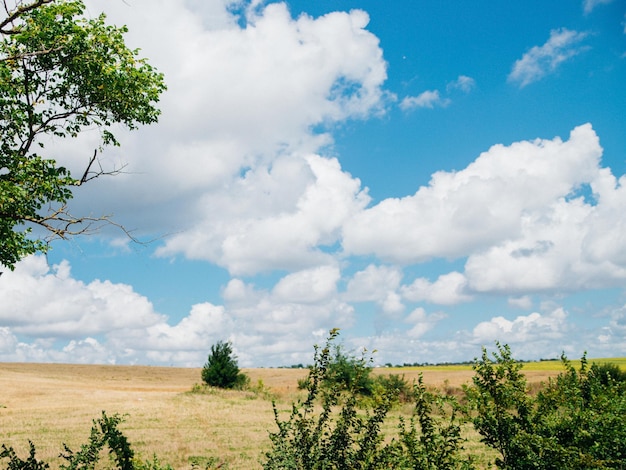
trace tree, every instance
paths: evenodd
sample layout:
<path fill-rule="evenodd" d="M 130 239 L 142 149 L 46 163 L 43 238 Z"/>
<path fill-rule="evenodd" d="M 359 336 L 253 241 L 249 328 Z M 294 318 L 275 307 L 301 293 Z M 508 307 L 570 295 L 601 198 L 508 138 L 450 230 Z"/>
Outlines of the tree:
<path fill-rule="evenodd" d="M 496 466 L 501 469 L 516 470 L 596 469 L 626 468 L 626 382 L 617 381 L 612 377 L 618 373 L 610 368 L 593 365 L 589 369 L 586 357 L 582 356 L 580 369 L 576 370 L 564 355 L 561 359 L 566 370 L 550 381 L 534 396 L 528 393 L 526 379 L 521 372 L 522 364 L 512 359 L 510 347 L 497 344 L 498 350 L 490 358 L 484 348 L 481 360 L 475 360 L 473 386 L 466 389 L 472 420 L 484 443 L 496 450 L 499 456 L 496 460 Z"/>
<path fill-rule="evenodd" d="M 352 355 L 345 351 L 344 345 L 338 344 L 332 344 L 333 350 L 324 375 L 323 386 L 330 387 L 338 387 L 339 390 L 354 390 L 363 395 L 371 395 L 374 388 L 374 380 L 371 378 L 372 366 L 363 361 L 363 359 Z M 307 388 L 308 381 L 306 377 L 298 382 L 298 386 L 301 390 Z"/>
<path fill-rule="evenodd" d="M 138 50 L 130 50 L 123 41 L 126 28 L 107 25 L 103 14 L 95 18 L 85 18 L 83 0 L 9 0 L 3 2 L 4 18 L 0 17 L 0 263 L 12 270 L 19 260 L 30 254 L 47 251 L 51 240 L 57 238 L 65 239 L 78 234 L 92 233 L 103 223 L 112 223 L 108 217 L 84 217 L 71 215 L 67 205 L 73 194 L 72 189 L 102 175 L 116 173 L 120 170 L 106 171 L 99 165 L 98 154 L 107 145 L 120 145 L 112 132 L 113 126 L 121 124 L 130 129 L 157 121 L 159 111 L 155 106 L 165 88 L 163 76 L 139 56 Z M 79 177 L 74 177 L 44 150 L 45 138 L 74 138 L 87 128 L 100 130 L 101 142 L 91 155 L 86 155 L 86 168 Z"/>
<path fill-rule="evenodd" d="M 248 383 L 248 378 L 245 374 L 241 373 L 237 361 L 237 357 L 233 354 L 232 344 L 229 342 L 218 341 L 216 344 L 211 346 L 211 352 L 208 357 L 207 363 L 204 366 L 201 373 L 203 382 L 209 385 L 221 388 L 242 388 Z"/>

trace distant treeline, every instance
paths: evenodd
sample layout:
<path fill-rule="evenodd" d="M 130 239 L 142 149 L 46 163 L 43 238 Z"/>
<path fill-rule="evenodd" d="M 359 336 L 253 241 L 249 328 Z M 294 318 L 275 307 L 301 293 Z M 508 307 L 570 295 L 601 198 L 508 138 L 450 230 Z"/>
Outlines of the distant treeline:
<path fill-rule="evenodd" d="M 465 360 L 467 361 L 449 362 L 437 362 L 433 363 L 429 362 L 420 362 L 397 364 L 387 363 L 379 367 L 394 368 L 423 367 L 434 367 L 457 366 L 471 366 L 475 364 L 477 360 Z M 517 360 L 518 363 L 547 362 L 557 362 L 561 360 L 558 358 L 542 358 L 538 360 Z M 278 369 L 311 369 L 311 365 L 305 365 L 301 364 L 295 364 L 288 366 L 279 366 Z"/>

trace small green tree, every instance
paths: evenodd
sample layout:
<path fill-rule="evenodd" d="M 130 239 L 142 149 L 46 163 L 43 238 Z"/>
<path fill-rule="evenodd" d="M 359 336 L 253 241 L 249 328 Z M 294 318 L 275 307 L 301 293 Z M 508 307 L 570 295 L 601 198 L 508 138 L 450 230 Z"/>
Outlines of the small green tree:
<path fill-rule="evenodd" d="M 618 382 L 612 377 L 620 374 L 613 368 L 593 365 L 589 368 L 585 355 L 581 360 L 580 370 L 576 370 L 564 355 L 561 359 L 566 370 L 550 381 L 534 397 L 528 393 L 526 379 L 521 372 L 522 364 L 513 359 L 509 347 L 498 345 L 498 350 L 490 357 L 484 348 L 481 359 L 474 363 L 473 387 L 465 388 L 475 429 L 481 434 L 483 442 L 497 451 L 499 455 L 495 462 L 498 468 L 510 470 L 607 469 L 613 468 L 620 469 L 626 468 L 626 382 Z"/>
<path fill-rule="evenodd" d="M 330 360 L 327 365 L 321 386 L 335 388 L 340 391 L 354 390 L 358 393 L 364 395 L 372 395 L 375 381 L 371 378 L 372 366 L 361 359 L 350 354 L 345 351 L 343 344 L 333 344 L 330 356 Z M 298 381 L 298 385 L 299 389 L 307 389 L 308 381 L 306 378 Z"/>
<path fill-rule="evenodd" d="M 249 379 L 244 373 L 240 372 L 237 361 L 237 358 L 233 352 L 232 343 L 228 342 L 219 341 L 211 347 L 211 351 L 201 373 L 203 382 L 211 386 L 222 388 L 231 388 L 242 389 L 247 385 Z"/>
<path fill-rule="evenodd" d="M 495 464 L 500 468 L 528 468 L 523 466 L 515 467 L 527 461 L 531 452 L 526 444 L 530 441 L 530 423 L 531 399 L 527 392 L 527 380 L 521 372 L 522 364 L 513 358 L 509 346 L 497 344 L 497 351 L 490 356 L 483 347 L 481 360 L 476 359 L 473 368 L 475 372 L 473 379 L 473 387 L 466 387 L 466 393 L 472 412 L 473 425 L 482 437 L 482 441 L 490 447 L 498 451 L 499 456 Z"/>

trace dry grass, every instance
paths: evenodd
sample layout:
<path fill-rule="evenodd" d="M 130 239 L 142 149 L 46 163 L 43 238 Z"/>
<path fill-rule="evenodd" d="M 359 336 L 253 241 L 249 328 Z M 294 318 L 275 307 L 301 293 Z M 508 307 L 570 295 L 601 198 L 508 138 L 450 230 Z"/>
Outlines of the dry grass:
<path fill-rule="evenodd" d="M 93 419 L 99 417 L 104 409 L 109 416 L 118 413 L 127 416 L 121 428 L 129 438 L 135 450 L 142 458 L 151 459 L 155 453 L 162 462 L 171 463 L 176 469 L 190 467 L 190 457 L 213 458 L 227 461 L 230 469 L 256 468 L 262 452 L 269 442 L 268 431 L 272 429 L 273 415 L 271 402 L 251 392 L 219 391 L 201 395 L 188 393 L 200 379 L 200 369 L 130 366 L 97 366 L 42 364 L 0 364 L 0 442 L 14 447 L 20 455 L 26 455 L 29 439 L 35 443 L 40 458 L 57 466 L 63 442 L 73 449 L 86 442 Z M 305 370 L 247 369 L 253 386 L 261 381 L 279 399 L 296 394 L 298 378 L 306 376 Z"/>
<path fill-rule="evenodd" d="M 157 367 L 0 363 L 0 442 L 12 446 L 24 457 L 27 452 L 29 439 L 35 443 L 38 457 L 57 467 L 63 442 L 75 449 L 86 442 L 93 419 L 100 417 L 103 410 L 110 416 L 116 413 L 127 415 L 121 429 L 129 438 L 137 454 L 145 459 L 151 459 L 153 455 L 179 469 L 192 467 L 190 458 L 211 459 L 226 463 L 231 470 L 260 468 L 260 458 L 269 445 L 268 432 L 275 430 L 271 401 L 262 393 L 213 390 L 205 394 L 188 393 L 200 380 L 200 369 Z M 279 409 L 288 411 L 292 402 L 298 395 L 297 380 L 306 376 L 307 371 L 302 369 L 250 369 L 243 371 L 250 376 L 252 386 L 261 385 L 277 399 Z M 399 374 L 411 381 L 423 372 L 425 384 L 456 394 L 463 383 L 469 383 L 472 375 L 471 368 L 386 368 L 376 369 L 374 373 Z M 526 370 L 529 383 L 539 383 L 560 370 Z"/>

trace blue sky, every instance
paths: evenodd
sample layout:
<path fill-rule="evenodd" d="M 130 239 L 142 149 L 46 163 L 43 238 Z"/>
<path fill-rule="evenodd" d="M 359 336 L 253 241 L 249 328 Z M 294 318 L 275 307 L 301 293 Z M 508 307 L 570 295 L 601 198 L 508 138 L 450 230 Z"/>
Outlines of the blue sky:
<path fill-rule="evenodd" d="M 94 16 L 104 9 L 111 23 L 129 25 L 127 40 L 165 74 L 168 89 L 161 103 L 162 115 L 159 124 L 131 132 L 119 129 L 120 148 L 108 149 L 101 155 L 106 169 L 126 165 L 124 175 L 98 180 L 76 192 L 72 210 L 77 213 L 109 214 L 148 244 L 136 245 L 111 228 L 95 236 L 55 243 L 47 258 L 35 255 L 3 275 L 0 284 L 0 360 L 202 366 L 212 343 L 231 339 L 242 366 L 276 366 L 310 362 L 312 349 L 332 327 L 341 327 L 343 340 L 351 350 L 376 349 L 377 363 L 464 361 L 479 355 L 481 346 L 507 342 L 519 358 L 536 359 L 561 355 L 626 356 L 626 179 L 626 21 L 626 6 L 618 0 L 497 2 L 379 1 L 254 2 L 161 0 L 87 1 L 88 12 Z M 88 132 L 75 141 L 48 141 L 50 154 L 79 173 L 97 143 L 97 133 Z"/>

